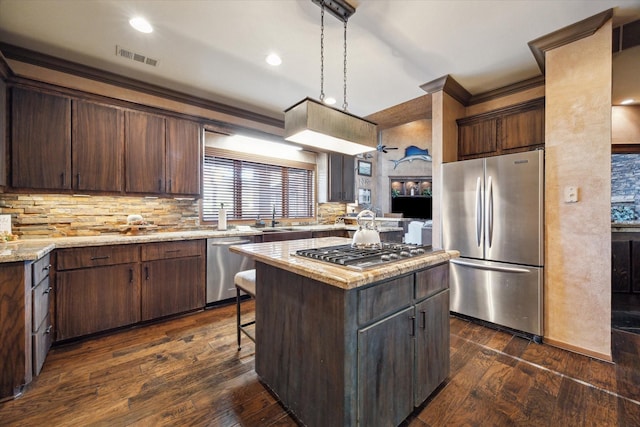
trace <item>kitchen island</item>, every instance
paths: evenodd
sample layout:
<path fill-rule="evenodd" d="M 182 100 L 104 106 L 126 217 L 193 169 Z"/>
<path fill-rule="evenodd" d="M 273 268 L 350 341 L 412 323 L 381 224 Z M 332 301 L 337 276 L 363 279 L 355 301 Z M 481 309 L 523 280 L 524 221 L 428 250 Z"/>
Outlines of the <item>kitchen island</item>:
<path fill-rule="evenodd" d="M 379 426 L 398 425 L 444 381 L 449 372 L 449 259 L 459 256 L 457 251 L 438 251 L 360 271 L 295 256 L 296 250 L 331 246 L 350 243 L 350 238 L 319 238 L 270 243 L 259 243 L 231 247 L 232 251 L 252 256 L 256 262 L 256 370 L 261 380 L 302 423 L 309 426 Z"/>

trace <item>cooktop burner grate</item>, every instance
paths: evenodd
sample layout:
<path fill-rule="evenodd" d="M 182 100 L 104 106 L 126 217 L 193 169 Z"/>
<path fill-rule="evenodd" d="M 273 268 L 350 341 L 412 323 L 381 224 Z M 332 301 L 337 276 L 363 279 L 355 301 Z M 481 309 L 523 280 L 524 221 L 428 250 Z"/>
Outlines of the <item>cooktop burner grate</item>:
<path fill-rule="evenodd" d="M 442 251 L 440 250 L 434 250 L 431 245 L 416 245 L 393 243 L 383 243 L 381 248 L 369 249 L 355 248 L 349 244 L 318 248 L 305 249 L 296 251 L 295 255 L 340 265 L 360 270 L 375 267 L 385 264 L 399 261 L 414 257 L 422 256 Z"/>

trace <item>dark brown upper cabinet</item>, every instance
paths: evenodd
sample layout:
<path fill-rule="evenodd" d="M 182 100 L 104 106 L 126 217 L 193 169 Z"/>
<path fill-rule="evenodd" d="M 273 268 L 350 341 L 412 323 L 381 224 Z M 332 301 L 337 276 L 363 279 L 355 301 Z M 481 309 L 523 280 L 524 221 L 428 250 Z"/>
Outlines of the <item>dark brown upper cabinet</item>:
<path fill-rule="evenodd" d="M 539 98 L 502 109 L 463 118 L 457 120 L 458 128 L 458 160 L 462 160 L 531 150 L 540 147 L 544 147 L 544 98 Z"/>
<path fill-rule="evenodd" d="M 122 192 L 123 186 L 124 114 L 122 110 L 111 106 L 80 100 L 74 100 L 72 112 L 72 139 L 73 143 L 72 152 L 73 188 L 82 191 L 99 191 Z"/>
<path fill-rule="evenodd" d="M 353 203 L 355 199 L 355 168 L 354 157 L 338 153 L 329 153 L 329 202 L 346 202 Z"/>
<path fill-rule="evenodd" d="M 164 193 L 165 189 L 165 119 L 159 116 L 137 111 L 125 111 L 125 149 L 126 191 L 141 193 Z"/>
<path fill-rule="evenodd" d="M 15 87 L 12 91 L 11 112 L 11 182 L 13 187 L 39 189 L 71 189 L 71 99 L 67 97 L 44 92 Z"/>
<path fill-rule="evenodd" d="M 173 118 L 166 118 L 166 192 L 172 194 L 201 195 L 201 185 L 203 154 L 201 140 L 201 128 L 198 123 L 186 120 Z"/>

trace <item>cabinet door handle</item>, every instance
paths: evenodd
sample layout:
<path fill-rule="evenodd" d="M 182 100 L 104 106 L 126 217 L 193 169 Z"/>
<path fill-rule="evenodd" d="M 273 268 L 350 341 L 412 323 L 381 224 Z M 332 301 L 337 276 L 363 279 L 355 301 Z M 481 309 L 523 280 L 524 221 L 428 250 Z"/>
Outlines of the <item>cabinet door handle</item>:
<path fill-rule="evenodd" d="M 78 172 L 77 177 L 77 186 L 79 189 L 80 185 L 80 175 Z"/>
<path fill-rule="evenodd" d="M 150 279 L 149 274 L 149 270 L 148 266 L 145 266 L 145 279 L 148 280 Z"/>
<path fill-rule="evenodd" d="M 410 331 L 410 336 L 412 336 L 412 337 L 416 335 L 415 326 L 415 321 L 416 317 L 414 316 L 410 316 L 409 318 L 410 322 L 411 332 Z"/>
<path fill-rule="evenodd" d="M 51 264 L 49 264 L 41 269 L 43 270 L 41 271 L 47 271 L 51 269 Z"/>
<path fill-rule="evenodd" d="M 171 178 L 168 182 L 168 191 L 171 192 L 172 186 L 172 182 Z"/>
<path fill-rule="evenodd" d="M 159 186 L 158 187 L 158 188 L 161 193 L 163 189 L 162 188 L 162 179 L 158 179 Z"/>
<path fill-rule="evenodd" d="M 52 287 L 49 287 L 43 291 L 43 295 L 49 294 L 52 291 Z"/>
<path fill-rule="evenodd" d="M 133 284 L 134 278 L 134 273 L 133 268 L 130 268 L 130 283 Z"/>
<path fill-rule="evenodd" d="M 64 187 L 65 183 L 65 172 L 62 172 L 60 176 L 61 176 L 61 186 Z"/>
<path fill-rule="evenodd" d="M 104 255 L 106 256 L 101 256 L 91 257 L 92 262 L 94 260 L 101 260 L 108 259 L 111 257 L 108 255 Z"/>
<path fill-rule="evenodd" d="M 420 310 L 421 320 L 421 326 L 420 326 L 422 329 L 426 329 L 426 311 L 422 310 L 421 312 Z"/>
<path fill-rule="evenodd" d="M 44 334 L 47 335 L 51 333 L 52 329 L 52 325 L 49 325 L 45 331 Z"/>

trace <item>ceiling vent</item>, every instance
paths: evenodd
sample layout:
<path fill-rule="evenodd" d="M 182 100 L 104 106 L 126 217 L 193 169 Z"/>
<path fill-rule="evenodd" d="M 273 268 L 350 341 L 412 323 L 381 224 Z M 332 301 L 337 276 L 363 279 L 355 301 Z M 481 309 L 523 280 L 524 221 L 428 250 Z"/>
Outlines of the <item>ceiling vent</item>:
<path fill-rule="evenodd" d="M 159 60 L 151 58 L 145 55 L 138 53 L 132 51 L 116 45 L 116 55 L 133 61 L 149 65 L 154 67 L 158 67 Z"/>

